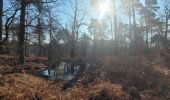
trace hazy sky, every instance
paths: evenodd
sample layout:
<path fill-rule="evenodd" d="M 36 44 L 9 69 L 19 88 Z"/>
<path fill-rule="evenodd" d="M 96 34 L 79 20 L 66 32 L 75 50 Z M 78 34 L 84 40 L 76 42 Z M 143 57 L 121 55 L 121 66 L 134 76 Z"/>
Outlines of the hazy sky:
<path fill-rule="evenodd" d="M 81 5 L 80 7 L 85 10 L 88 14 L 86 16 L 84 21 L 89 24 L 90 23 L 90 19 L 92 18 L 96 18 L 100 20 L 104 19 L 107 16 L 104 14 L 102 14 L 102 9 L 101 11 L 100 5 L 95 6 L 97 7 L 92 7 L 90 0 L 77 0 L 80 1 L 80 5 Z M 123 22 L 127 23 L 125 22 L 129 19 L 126 17 L 120 15 L 124 14 L 123 10 L 122 12 L 121 9 L 120 7 L 119 9 L 120 0 L 115 0 L 117 8 L 115 8 L 119 10 L 119 11 L 117 15 L 119 15 L 118 18 L 119 21 Z M 60 8 L 62 11 L 71 15 L 73 15 L 73 12 L 69 3 L 69 0 L 64 0 L 65 4 L 66 3 L 65 5 L 61 5 L 61 8 Z M 58 18 L 61 18 L 62 23 L 67 23 L 69 26 L 70 22 L 71 24 L 72 18 L 65 14 L 62 14 L 61 12 L 61 16 Z M 104 1 L 103 3 L 107 2 L 106 5 L 107 3 L 106 7 L 107 6 L 112 2 L 108 2 L 112 0 L 103 0 Z M 161 7 L 163 0 L 158 0 L 159 7 L 160 5 Z M 83 26 L 83 31 L 88 32 L 87 29 L 87 27 Z M 144 5 L 144 1 L 146 0 L 140 0 Z M 111 7 L 108 7 L 108 9 L 111 9 Z M 75 0 L 70 0 L 73 1 Z M 137 18 L 138 20 L 138 17 Z"/>
<path fill-rule="evenodd" d="M 73 16 L 73 11 L 70 4 L 69 0 L 63 0 L 59 0 L 60 4 L 58 5 L 56 5 L 56 9 L 60 11 L 56 11 L 52 12 L 57 14 L 59 22 L 63 24 L 68 24 L 66 25 L 71 26 L 72 21 L 73 21 L 72 17 L 70 17 Z M 87 13 L 85 18 L 84 19 L 84 23 L 85 21 L 88 25 L 90 23 L 90 19 L 93 18 L 95 18 L 100 19 L 100 20 L 105 18 L 105 14 L 103 13 L 102 12 L 102 11 L 99 5 L 95 6 L 97 7 L 92 7 L 91 4 L 90 0 L 77 0 L 80 1 L 79 5 L 81 9 L 85 10 L 86 12 Z M 127 20 L 127 18 L 123 16 L 121 16 L 121 14 L 125 13 L 121 11 L 120 8 L 116 8 L 119 9 L 119 12 L 117 12 L 119 16 L 118 15 L 118 20 L 124 22 L 128 21 Z M 80 29 L 84 32 L 88 32 L 87 30 L 87 26 L 84 26 Z M 120 0 L 115 0 L 116 4 L 119 5 Z M 158 0 L 159 5 L 161 5 L 162 1 L 163 0 Z M 6 5 L 7 0 L 3 0 L 6 2 L 4 2 L 6 6 L 8 5 L 9 6 L 7 3 Z M 103 0 L 105 2 L 110 1 L 112 0 Z M 106 6 L 110 4 L 110 2 L 108 2 Z M 144 0 L 141 0 L 142 3 L 144 3 Z M 79 13 L 83 13 L 81 10 Z M 72 2 L 75 0 L 70 0 Z M 8 7 L 5 7 L 5 9 L 8 8 Z M 110 7 L 107 8 L 110 9 Z M 72 15 L 70 16 L 68 15 Z"/>

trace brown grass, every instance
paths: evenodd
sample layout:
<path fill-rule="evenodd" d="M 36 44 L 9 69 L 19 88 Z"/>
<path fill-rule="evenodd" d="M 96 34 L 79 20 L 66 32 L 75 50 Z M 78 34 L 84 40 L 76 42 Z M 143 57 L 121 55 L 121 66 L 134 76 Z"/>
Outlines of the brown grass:
<path fill-rule="evenodd" d="M 101 81 L 101 82 L 92 84 L 94 83 L 89 84 L 89 87 L 84 87 L 80 85 L 76 86 L 75 87 L 70 90 L 72 91 L 67 92 L 65 98 L 66 100 L 70 100 L 71 97 L 72 99 L 73 100 L 128 100 L 128 97 L 124 91 L 123 91 L 121 86 L 120 85 L 112 84 L 108 82 Z"/>
<path fill-rule="evenodd" d="M 62 96 L 62 94 L 59 90 L 55 85 L 51 84 L 40 78 L 35 77 L 30 75 L 24 74 L 9 74 L 11 75 L 7 75 L 2 78 L 1 81 L 3 81 L 3 84 L 1 84 L 0 89 L 0 97 L 4 99 L 15 100 L 28 100 L 38 98 L 42 98 L 46 100 L 47 99 L 54 100 L 52 99 L 56 100 L 56 99 L 60 100 Z"/>
<path fill-rule="evenodd" d="M 90 66 L 86 71 L 83 77 L 80 78 L 79 83 L 75 84 L 72 88 L 67 89 L 66 91 L 62 91 L 57 85 L 52 82 L 30 75 L 26 74 L 22 74 L 10 73 L 6 74 L 0 73 L 0 99 L 5 100 L 24 100 L 37 99 L 39 98 L 43 100 L 129 100 L 129 89 L 132 87 L 136 87 L 138 90 L 142 100 L 165 100 L 170 97 L 170 90 L 169 83 L 170 85 L 169 75 L 170 77 L 168 66 L 165 70 L 163 67 L 159 67 L 161 59 L 162 58 L 156 59 L 159 60 L 154 63 L 150 62 L 147 58 L 143 57 L 110 57 L 103 60 L 98 61 L 98 63 Z M 0 72 L 7 72 L 12 68 L 8 64 L 0 65 Z M 38 60 L 37 63 L 33 63 L 34 59 L 27 65 L 36 66 L 43 66 Z M 8 57 L 1 58 L 5 59 L 10 61 Z M 63 83 L 61 81 L 60 85 Z"/>
<path fill-rule="evenodd" d="M 143 58 L 143 60 L 140 56 L 139 58 L 133 57 L 129 58 L 131 57 L 125 58 L 127 57 L 120 57 L 118 58 L 108 58 L 103 61 L 102 70 L 104 74 L 104 77 L 106 77 L 106 79 L 112 81 L 112 82 L 116 82 L 121 83 L 124 87 L 128 88 L 133 86 L 141 90 L 142 90 L 154 87 L 156 85 L 159 78 L 159 77 L 154 70 L 153 66 L 147 62 L 150 62 L 148 61 Z"/>
<path fill-rule="evenodd" d="M 45 80 L 41 78 L 36 77 L 31 75 L 25 74 L 8 74 L 8 75 L 1 77 L 0 94 L 0 99 L 5 100 L 26 100 L 37 99 L 39 98 L 43 100 L 91 100 L 106 99 L 113 100 L 111 99 L 118 100 L 127 100 L 127 96 L 123 90 L 122 89 L 120 85 L 117 85 L 102 81 L 97 83 L 91 83 L 88 88 L 81 85 L 77 85 L 65 91 L 62 91 L 52 83 Z"/>

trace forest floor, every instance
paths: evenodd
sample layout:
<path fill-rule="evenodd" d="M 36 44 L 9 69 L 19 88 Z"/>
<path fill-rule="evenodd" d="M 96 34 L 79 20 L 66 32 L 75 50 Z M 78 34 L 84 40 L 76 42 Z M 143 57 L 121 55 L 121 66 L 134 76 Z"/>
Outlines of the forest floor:
<path fill-rule="evenodd" d="M 30 74 L 30 70 L 34 72 L 35 71 L 40 70 L 46 68 L 46 64 L 48 63 L 46 58 L 30 57 L 26 58 L 27 63 L 26 67 L 18 65 L 17 64 L 16 56 L 6 55 L 0 55 L 0 100 L 48 100 L 105 100 L 129 100 L 130 98 L 134 98 L 144 100 L 170 100 L 170 71 L 167 59 L 163 59 L 159 56 L 151 61 L 143 60 L 135 61 L 134 65 L 130 60 L 126 61 L 121 60 L 124 63 L 120 63 L 117 59 L 112 58 L 112 59 L 108 58 L 103 61 L 102 67 L 97 67 L 96 72 L 88 72 L 95 69 L 95 67 L 92 67 L 87 70 L 84 75 L 74 86 L 64 91 L 61 88 L 65 82 L 50 81 L 40 77 L 35 76 Z M 126 70 L 120 69 L 116 69 L 112 70 L 109 66 L 119 66 L 119 68 L 126 65 L 131 66 L 139 65 L 139 61 L 142 66 L 147 66 L 147 68 L 140 69 L 138 66 L 136 69 L 132 68 L 124 69 Z M 149 74 L 153 72 L 148 69 L 148 65 L 154 68 L 153 74 Z M 121 75 L 121 74 L 126 75 L 126 77 Z"/>

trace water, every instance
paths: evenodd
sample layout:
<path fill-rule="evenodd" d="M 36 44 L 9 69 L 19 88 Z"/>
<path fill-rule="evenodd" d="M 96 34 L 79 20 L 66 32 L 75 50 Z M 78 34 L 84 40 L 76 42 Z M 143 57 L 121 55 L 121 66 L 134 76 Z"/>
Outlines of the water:
<path fill-rule="evenodd" d="M 54 67 L 49 68 L 44 70 L 40 72 L 42 76 L 43 76 L 50 80 L 69 80 L 73 79 L 78 72 L 80 67 L 81 66 L 75 65 L 74 66 L 74 72 L 71 71 L 71 64 L 68 64 L 64 62 L 62 63 L 57 67 L 54 68 Z"/>

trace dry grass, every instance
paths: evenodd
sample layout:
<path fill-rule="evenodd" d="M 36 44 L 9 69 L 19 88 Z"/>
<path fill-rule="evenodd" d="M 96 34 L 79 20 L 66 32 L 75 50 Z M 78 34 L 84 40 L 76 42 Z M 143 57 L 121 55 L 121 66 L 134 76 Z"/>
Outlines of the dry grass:
<path fill-rule="evenodd" d="M 113 82 L 120 82 L 124 87 L 128 88 L 133 86 L 139 89 L 140 90 L 142 90 L 154 87 L 157 82 L 159 78 L 160 77 L 156 74 L 152 65 L 148 63 L 144 57 L 142 60 L 142 57 L 136 58 L 138 57 L 127 57 L 129 58 L 124 57 L 120 57 L 118 58 L 108 58 L 103 61 L 102 70 L 104 74 L 104 77 L 106 77 L 108 81 L 109 80 Z"/>
<path fill-rule="evenodd" d="M 100 62 L 90 66 L 86 71 L 83 77 L 81 77 L 79 83 L 75 84 L 75 86 L 65 91 L 63 91 L 53 83 L 43 79 L 30 75 L 26 74 L 22 74 L 10 73 L 6 74 L 0 73 L 0 99 L 5 100 L 28 100 L 32 99 L 53 100 L 129 100 L 129 89 L 132 87 L 136 87 L 139 91 L 140 97 L 141 95 L 142 100 L 165 100 L 170 98 L 170 86 L 169 88 L 170 80 L 169 78 L 170 76 L 168 67 L 160 67 L 160 60 L 162 64 L 161 58 L 157 59 L 154 63 L 151 62 L 147 59 L 143 57 L 111 57 L 103 60 L 99 61 Z M 36 71 L 36 67 L 43 66 L 40 62 L 41 60 L 36 61 L 36 59 L 30 58 L 28 59 L 34 59 L 29 61 L 28 65 L 34 66 Z M 10 70 L 12 72 L 11 68 L 8 64 L 0 65 L 0 72 L 6 72 Z M 4 61 L 3 59 L 10 61 L 10 59 L 14 59 L 7 56 L 0 60 Z M 35 61 L 37 63 L 31 63 Z"/>
<path fill-rule="evenodd" d="M 62 94 L 59 90 L 55 85 L 51 84 L 40 78 L 35 77 L 30 75 L 24 74 L 9 74 L 11 75 L 7 75 L 2 78 L 1 81 L 3 81 L 3 82 L 0 87 L 0 95 L 1 99 L 3 98 L 5 100 L 7 99 L 12 100 L 27 100 L 39 98 L 42 98 L 46 100 L 48 99 L 53 100 L 61 100 Z"/>
<path fill-rule="evenodd" d="M 66 92 L 65 99 L 66 100 L 70 100 L 70 97 L 73 100 L 128 100 L 128 97 L 124 91 L 123 91 L 121 86 L 120 85 L 112 84 L 108 82 L 100 81 L 102 82 L 97 83 L 93 83 L 89 84 L 89 87 L 84 87 L 80 85 L 76 86 L 75 87 L 70 90 L 72 91 Z"/>
<path fill-rule="evenodd" d="M 37 70 L 42 70 L 46 68 L 48 63 L 48 59 L 47 58 L 39 57 L 32 56 L 30 57 L 26 57 L 26 61 L 25 65 L 19 65 L 18 62 L 18 56 L 14 55 L 0 55 L 0 73 L 3 74 L 8 74 L 18 72 L 23 72 L 21 71 L 25 70 L 29 72 L 31 72 Z"/>
<path fill-rule="evenodd" d="M 106 82 L 100 81 L 102 82 L 93 83 L 89 84 L 89 87 L 85 87 L 81 85 L 77 85 L 72 88 L 71 88 L 66 91 L 62 91 L 52 83 L 45 80 L 31 75 L 25 74 L 10 74 L 3 77 L 1 77 L 0 94 L 0 99 L 5 100 L 31 100 L 35 99 L 50 100 L 96 100 L 100 99 L 115 100 L 128 100 L 128 98 L 124 91 L 122 89 L 120 85 L 117 85 Z"/>

